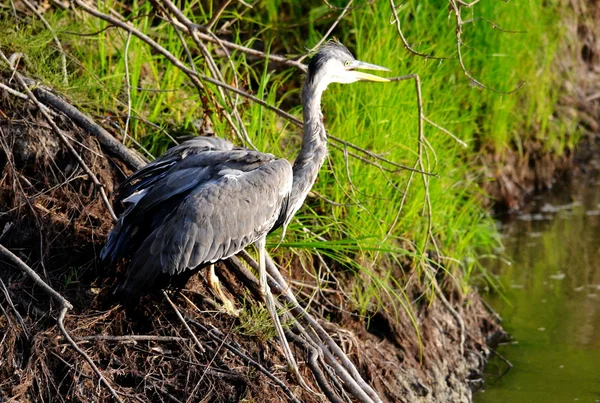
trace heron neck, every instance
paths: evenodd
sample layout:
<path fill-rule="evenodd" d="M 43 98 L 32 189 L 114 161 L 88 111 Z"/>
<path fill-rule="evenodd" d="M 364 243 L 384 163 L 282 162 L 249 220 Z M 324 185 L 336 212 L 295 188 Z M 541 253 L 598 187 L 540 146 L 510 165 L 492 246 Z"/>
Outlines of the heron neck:
<path fill-rule="evenodd" d="M 303 92 L 303 107 L 304 129 L 302 147 L 293 165 L 293 181 L 290 204 L 291 210 L 290 218 L 299 209 L 317 178 L 318 173 L 325 160 L 327 153 L 327 139 L 321 111 L 321 98 L 322 94 L 325 89 L 318 81 L 312 80 L 308 77 L 305 84 Z"/>

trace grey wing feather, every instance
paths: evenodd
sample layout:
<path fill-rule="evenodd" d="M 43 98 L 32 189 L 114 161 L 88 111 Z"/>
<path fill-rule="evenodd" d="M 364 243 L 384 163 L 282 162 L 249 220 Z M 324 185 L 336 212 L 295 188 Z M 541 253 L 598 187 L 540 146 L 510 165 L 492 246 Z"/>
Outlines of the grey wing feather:
<path fill-rule="evenodd" d="M 251 169 L 273 159 L 273 156 L 235 147 L 227 141 L 219 138 L 198 138 L 184 143 L 171 149 L 156 160 L 129 177 L 120 188 L 114 205 L 126 204 L 126 208 L 109 236 L 106 244 L 101 253 L 101 259 L 113 262 L 135 250 L 149 233 L 160 224 L 171 211 L 194 189 L 202 186 L 212 178 L 218 176 L 217 172 L 227 167 Z"/>
<path fill-rule="evenodd" d="M 121 184 L 118 190 L 118 199 L 123 200 L 140 189 L 147 188 L 163 178 L 174 165 L 191 155 L 195 155 L 203 153 L 207 151 L 229 151 L 235 148 L 232 143 L 224 139 L 217 137 L 198 137 L 171 148 L 159 157 L 145 166 L 129 177 Z"/>
<path fill-rule="evenodd" d="M 126 280 L 122 288 L 132 289 L 149 285 L 159 273 L 176 274 L 229 257 L 260 238 L 282 223 L 293 179 L 291 165 L 287 160 L 277 159 L 267 154 L 249 152 L 242 158 L 229 160 L 228 165 L 239 172 L 235 174 L 230 171 L 220 169 L 218 172 L 226 172 L 196 186 L 184 199 L 143 242 L 138 249 L 127 271 Z"/>
<path fill-rule="evenodd" d="M 136 204 L 137 214 L 143 214 L 154 207 L 170 198 L 179 194 L 187 192 L 206 180 L 210 174 L 210 167 L 180 169 L 167 176 L 161 181 L 147 191 L 141 199 Z"/>

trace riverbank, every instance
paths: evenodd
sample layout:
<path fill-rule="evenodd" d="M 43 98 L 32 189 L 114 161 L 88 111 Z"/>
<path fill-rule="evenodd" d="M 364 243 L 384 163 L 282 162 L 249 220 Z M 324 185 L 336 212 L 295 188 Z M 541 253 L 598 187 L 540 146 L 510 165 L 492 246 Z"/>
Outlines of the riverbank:
<path fill-rule="evenodd" d="M 424 115 L 447 132 L 420 120 L 414 81 L 375 86 L 330 87 L 323 102 L 331 146 L 329 161 L 306 205 L 290 226 L 283 243 L 276 232 L 268 244 L 295 292 L 350 357 L 362 375 L 386 401 L 468 401 L 490 350 L 485 346 L 502 333 L 474 289 L 493 280 L 478 257 L 500 246 L 493 222 L 486 211 L 487 196 L 481 192 L 481 183 L 496 183 L 509 206 L 518 208 L 528 190 L 572 168 L 571 147 L 578 141 L 579 107 L 560 98 L 581 92 L 574 83 L 558 88 L 559 76 L 573 67 L 556 70 L 562 44 L 589 63 L 597 56 L 586 32 L 584 41 L 553 30 L 559 10 L 535 2 L 516 10 L 510 3 L 473 9 L 488 19 L 464 25 L 466 70 L 454 59 L 431 60 L 407 53 L 395 25 L 390 25 L 390 4 L 379 2 L 345 10 L 317 5 L 285 5 L 285 12 L 263 4 L 247 10 L 241 3 L 223 14 L 197 8 L 184 11 L 201 22 L 213 15 L 222 16 L 215 29 L 223 41 L 232 40 L 262 53 L 249 53 L 205 42 L 209 52 L 202 51 L 181 26 L 158 17 L 151 3 L 124 10 L 122 17 L 202 74 L 216 76 L 205 61 L 214 57 L 223 76 L 216 81 L 256 95 L 272 107 L 281 107 L 298 116 L 300 71 L 286 67 L 303 46 L 315 44 L 342 12 L 348 13 L 334 32 L 363 60 L 391 67 L 395 74 L 418 73 L 421 78 Z M 105 206 L 38 115 L 26 120 L 31 108 L 3 92 L 4 124 L 27 127 L 33 145 L 43 138 L 44 147 L 31 150 L 15 139 L 23 133 L 13 128 L 5 132 L 3 197 L 2 240 L 76 304 L 66 322 L 119 391 L 144 399 L 201 395 L 221 398 L 289 400 L 288 390 L 308 401 L 320 400 L 300 389 L 288 373 L 263 310 L 236 276 L 221 267 L 226 287 L 243 310 L 239 320 L 223 314 L 200 279 L 175 303 L 189 318 L 220 330 L 222 345 L 196 328 L 200 340 L 216 353 L 201 355 L 162 294 L 147 300 L 133 317 L 111 305 L 110 288 L 118 274 L 108 272 L 94 259 L 111 225 Z M 204 80 L 199 91 L 192 77 L 136 37 L 86 13 L 55 10 L 47 15 L 69 57 L 66 76 L 51 32 L 29 13 L 27 26 L 2 25 L 2 49 L 25 54 L 19 69 L 52 85 L 71 102 L 103 123 L 117 139 L 149 155 L 161 153 L 171 142 L 170 134 L 217 134 L 293 160 L 300 139 L 292 119 L 268 111 L 255 102 L 221 96 L 218 87 Z M 27 281 L 6 269 L 2 274 L 25 324 L 10 327 L 4 352 L 28 371 L 19 375 L 17 367 L 5 366 L 9 382 L 2 394 L 32 398 L 57 388 L 65 399 L 88 401 L 110 397 L 106 389 L 94 394 L 94 372 L 76 369 L 82 359 L 57 338 L 58 331 L 43 311 L 28 311 L 45 297 L 25 293 Z M 405 5 L 397 18 L 417 52 L 446 57 L 457 52 L 456 26 L 448 24 L 448 8 Z M 129 170 L 95 143 L 95 139 L 64 120 L 89 165 L 98 170 L 109 194 Z M 239 357 L 221 349 L 230 342 L 262 365 L 280 384 Z M 143 346 L 119 339 L 101 340 L 97 335 L 124 336 L 134 333 L 152 336 Z M 318 387 L 305 362 L 302 370 L 312 388 Z M 16 312 L 7 308 L 6 321 L 19 322 Z M 287 54 L 284 60 L 267 59 L 271 53 Z M 499 94 L 480 85 L 507 92 L 520 88 L 515 94 Z M 11 71 L 5 70 L 5 85 L 12 86 Z M 580 33 L 577 17 L 568 33 Z M 310 38 L 298 38 L 299 29 L 306 28 Z M 303 360 L 310 359 L 304 348 L 297 347 Z M 185 47 L 173 25 L 186 35 Z M 526 33 L 503 32 L 528 26 Z M 65 370 L 74 380 L 61 381 Z M 158 373 L 156 361 L 170 377 Z M 495 31 L 489 20 L 505 29 Z M 26 335 L 36 334 L 34 343 Z"/>
<path fill-rule="evenodd" d="M 251 302 L 248 290 L 228 265 L 219 265 L 218 271 L 228 293 L 242 309 L 239 319 L 223 312 L 202 279 L 193 279 L 180 295 L 171 296 L 187 320 L 218 331 L 226 337 L 217 343 L 205 332 L 194 334 L 212 355 L 195 351 L 194 344 L 167 301 L 159 294 L 143 299 L 138 309 L 129 312 L 116 304 L 111 292 L 116 274 L 99 264 L 95 258 L 112 223 L 108 210 L 59 137 L 26 103 L 5 94 L 0 100 L 0 108 L 8 119 L 2 121 L 0 167 L 4 179 L 0 185 L 2 244 L 44 274 L 44 280 L 73 305 L 63 325 L 121 394 L 152 399 L 186 390 L 190 375 L 198 384 L 205 380 L 207 389 L 198 389 L 216 399 L 269 397 L 268 401 L 288 401 L 287 392 L 306 402 L 321 402 L 320 398 L 301 389 L 291 375 L 279 371 L 285 364 L 268 317 L 258 301 Z M 291 276 L 298 299 L 310 305 L 327 331 L 356 365 L 362 375 L 385 401 L 471 401 L 472 387 L 481 383 L 480 374 L 490 353 L 487 345 L 503 333 L 474 291 L 464 296 L 441 269 L 436 276 L 446 293 L 432 298 L 418 281 L 406 283 L 406 298 L 413 302 L 410 311 L 398 308 L 392 294 L 383 294 L 367 315 L 357 315 L 354 303 L 341 292 L 325 286 L 317 293 L 310 274 L 300 267 Z M 3 255 L 0 275 L 6 285 L 5 303 L 15 309 L 2 318 L 1 375 L 7 382 L 0 395 L 4 398 L 37 400 L 32 394 L 36 391 L 44 396 L 50 386 L 60 388 L 58 400 L 105 401 L 111 397 L 105 389 L 99 392 L 89 383 L 95 376 L 85 368 L 77 370 L 68 363 L 82 360 L 69 345 L 51 318 L 52 306 L 43 289 L 33 285 L 31 279 L 15 270 L 13 262 Z M 113 193 L 127 164 L 106 151 L 104 143 L 64 116 L 60 121 L 62 133 L 72 139 L 76 151 L 102 182 L 109 195 Z M 239 349 L 256 361 L 282 384 L 276 384 L 238 356 L 218 352 L 223 345 Z M 312 389 L 320 387 L 301 360 L 303 374 Z M 360 280 L 338 272 L 339 281 L 352 287 Z M 411 278 L 403 267 L 397 266 L 392 273 L 395 278 Z M 159 369 L 170 374 L 169 379 L 145 378 Z M 65 370 L 73 375 L 70 382 L 64 383 Z M 189 363 L 200 366 L 198 370 L 189 370 Z M 215 362 L 203 370 L 206 360 Z M 12 315 L 23 310 L 19 317 Z"/>

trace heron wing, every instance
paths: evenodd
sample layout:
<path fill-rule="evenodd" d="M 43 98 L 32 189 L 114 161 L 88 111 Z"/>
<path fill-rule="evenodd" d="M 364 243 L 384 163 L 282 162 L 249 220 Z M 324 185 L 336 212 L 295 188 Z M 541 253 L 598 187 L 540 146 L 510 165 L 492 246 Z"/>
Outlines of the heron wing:
<path fill-rule="evenodd" d="M 292 167 L 287 160 L 275 158 L 269 155 L 245 150 L 245 158 L 232 158 L 214 167 L 210 179 L 195 187 L 145 239 L 137 250 L 128 269 L 122 289 L 138 291 L 149 286 L 160 273 L 176 274 L 229 257 L 265 235 L 283 222 L 281 214 L 287 211 L 287 202 L 292 184 Z"/>
<path fill-rule="evenodd" d="M 161 179 L 168 173 L 171 168 L 189 156 L 204 153 L 208 151 L 229 151 L 235 148 L 232 143 L 224 139 L 217 137 L 198 137 L 171 148 L 159 157 L 142 168 L 126 179 L 119 187 L 117 200 L 124 200 L 141 189 L 147 188 Z"/>
<path fill-rule="evenodd" d="M 221 150 L 211 149 L 193 140 L 190 147 L 188 142 L 176 147 L 175 151 L 170 150 L 154 162 L 151 168 L 146 167 L 132 175 L 126 182 L 125 191 L 119 193 L 114 205 L 127 204 L 126 208 L 108 238 L 107 242 L 100 255 L 102 259 L 114 262 L 137 248 L 148 234 L 154 230 L 183 200 L 188 194 L 215 179 L 223 169 L 232 169 L 247 172 L 275 159 L 274 155 L 238 148 Z M 224 148 L 229 148 L 225 143 L 216 143 Z"/>

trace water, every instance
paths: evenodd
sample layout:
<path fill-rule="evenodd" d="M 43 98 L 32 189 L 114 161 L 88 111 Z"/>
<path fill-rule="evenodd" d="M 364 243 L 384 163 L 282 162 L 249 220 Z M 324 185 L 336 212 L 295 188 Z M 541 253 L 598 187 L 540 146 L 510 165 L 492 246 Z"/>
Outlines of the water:
<path fill-rule="evenodd" d="M 504 298 L 490 293 L 483 296 L 504 320 L 502 325 L 514 340 L 498 347 L 497 351 L 513 364 L 513 368 L 502 376 L 508 366 L 496 356 L 490 361 L 483 390 L 475 395 L 475 403 L 534 402 L 600 402 L 600 180 L 596 177 L 575 181 L 535 200 L 530 211 L 513 217 L 501 225 L 506 249 L 502 253 L 512 264 L 497 260 L 488 263 L 488 268 L 498 276 L 504 287 Z"/>

